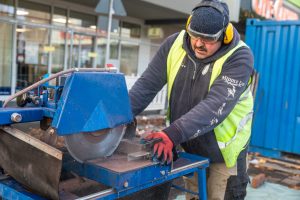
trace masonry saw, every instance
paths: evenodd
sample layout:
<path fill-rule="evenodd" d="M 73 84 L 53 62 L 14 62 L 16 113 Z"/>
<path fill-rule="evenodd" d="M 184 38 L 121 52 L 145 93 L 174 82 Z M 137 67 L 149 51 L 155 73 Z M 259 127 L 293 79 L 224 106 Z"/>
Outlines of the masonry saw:
<path fill-rule="evenodd" d="M 178 152 L 178 159 L 170 164 L 163 164 L 152 157 L 152 148 L 155 143 L 161 142 L 161 138 L 150 140 L 146 140 L 136 133 L 136 124 L 132 114 L 124 75 L 110 69 L 101 69 L 82 68 L 78 69 L 71 69 L 44 77 L 39 81 L 7 98 L 4 102 L 0 101 L 0 199 L 63 199 L 122 199 L 143 199 L 145 193 L 138 193 L 146 189 L 160 185 L 185 175 L 190 175 L 197 171 L 199 183 L 198 193 L 199 199 L 206 200 L 206 177 L 205 172 L 208 165 L 208 159 L 183 152 Z M 11 102 L 16 97 L 16 104 Z"/>
<path fill-rule="evenodd" d="M 57 141 L 58 136 L 63 138 L 65 144 L 64 146 L 72 157 L 77 161 L 81 163 L 94 159 L 106 158 L 112 155 L 119 145 L 125 134 L 129 137 L 135 135 L 135 129 L 132 125 L 133 119 L 125 80 L 123 75 L 108 69 L 99 69 L 82 68 L 78 69 L 72 69 L 54 74 L 41 80 L 9 97 L 3 104 L 0 110 L 0 166 L 11 176 L 23 184 L 52 199 L 58 199 L 57 190 L 62 162 L 62 150 L 56 148 L 52 145 L 44 142 L 46 137 L 46 141 Z M 22 131 L 21 123 L 39 121 L 41 129 L 45 130 L 44 134 L 40 139 Z M 17 97 L 17 103 L 18 107 L 8 107 L 9 102 Z"/>

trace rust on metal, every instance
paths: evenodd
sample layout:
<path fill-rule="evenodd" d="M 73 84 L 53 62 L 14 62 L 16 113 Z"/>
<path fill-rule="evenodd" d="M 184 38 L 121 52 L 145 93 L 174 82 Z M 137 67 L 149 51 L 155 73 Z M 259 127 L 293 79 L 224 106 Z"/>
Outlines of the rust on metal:
<path fill-rule="evenodd" d="M 62 152 L 19 130 L 11 127 L 2 127 L 0 130 L 0 165 L 8 175 L 15 179 L 31 191 L 44 197 L 51 199 L 59 199 L 58 190 L 62 164 Z"/>

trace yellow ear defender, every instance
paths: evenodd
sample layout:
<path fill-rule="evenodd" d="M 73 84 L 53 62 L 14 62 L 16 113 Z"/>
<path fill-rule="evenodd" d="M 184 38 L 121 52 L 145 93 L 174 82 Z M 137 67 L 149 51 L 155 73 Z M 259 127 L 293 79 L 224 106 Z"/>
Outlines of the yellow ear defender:
<path fill-rule="evenodd" d="M 201 2 L 194 7 L 191 14 L 188 18 L 186 24 L 186 30 L 188 30 L 189 25 L 191 21 L 193 13 L 193 11 L 200 7 L 212 7 L 216 9 L 223 14 L 224 17 L 226 11 L 224 9 L 221 5 L 213 1 L 205 1 L 205 0 Z M 233 40 L 234 36 L 234 29 L 232 23 L 229 22 L 225 29 L 224 30 L 224 37 L 223 42 L 224 44 L 228 44 Z"/>
<path fill-rule="evenodd" d="M 188 27 L 191 21 L 192 15 L 190 15 L 187 20 L 186 25 L 186 30 L 188 30 Z"/>
<path fill-rule="evenodd" d="M 232 23 L 229 23 L 225 29 L 224 32 L 224 36 L 223 43 L 225 44 L 229 44 L 233 39 L 234 35 L 234 31 Z"/>

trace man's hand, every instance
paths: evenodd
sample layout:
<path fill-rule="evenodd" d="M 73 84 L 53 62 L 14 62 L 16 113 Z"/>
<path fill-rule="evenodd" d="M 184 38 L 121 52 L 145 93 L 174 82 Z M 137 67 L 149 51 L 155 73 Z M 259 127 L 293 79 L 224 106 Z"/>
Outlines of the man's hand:
<path fill-rule="evenodd" d="M 161 131 L 159 132 L 154 132 L 148 135 L 145 139 L 148 140 L 161 138 L 162 140 L 162 141 L 155 144 L 153 148 L 153 152 L 154 156 L 156 154 L 159 159 L 162 155 L 163 152 L 163 162 L 167 161 L 168 164 L 172 162 L 173 158 L 172 150 L 173 146 L 173 143 L 167 135 L 167 134 Z"/>

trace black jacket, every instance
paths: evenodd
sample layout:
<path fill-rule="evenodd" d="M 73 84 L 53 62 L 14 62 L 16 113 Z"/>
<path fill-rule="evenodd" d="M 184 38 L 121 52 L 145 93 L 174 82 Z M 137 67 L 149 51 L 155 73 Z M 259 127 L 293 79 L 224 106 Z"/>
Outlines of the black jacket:
<path fill-rule="evenodd" d="M 176 77 L 172 88 L 170 100 L 170 126 L 163 130 L 168 135 L 175 145 L 181 144 L 186 152 L 197 154 L 210 158 L 211 162 L 224 162 L 217 144 L 213 130 L 217 125 L 221 123 L 232 110 L 246 87 L 253 70 L 253 56 L 250 49 L 245 47 L 241 47 L 232 54 L 223 65 L 222 71 L 211 87 L 210 92 L 208 90 L 212 69 L 212 64 L 220 57 L 237 45 L 240 39 L 238 32 L 235 29 L 233 41 L 227 45 L 223 44 L 219 50 L 213 55 L 207 58 L 201 60 L 196 58 L 193 51 L 190 46 L 188 35 L 184 35 L 183 47 L 187 53 L 179 70 Z M 170 48 L 177 37 L 179 32 L 168 37 L 161 46 L 145 71 L 129 92 L 133 114 L 136 115 L 143 111 L 153 99 L 157 93 L 167 82 L 167 59 Z"/>

